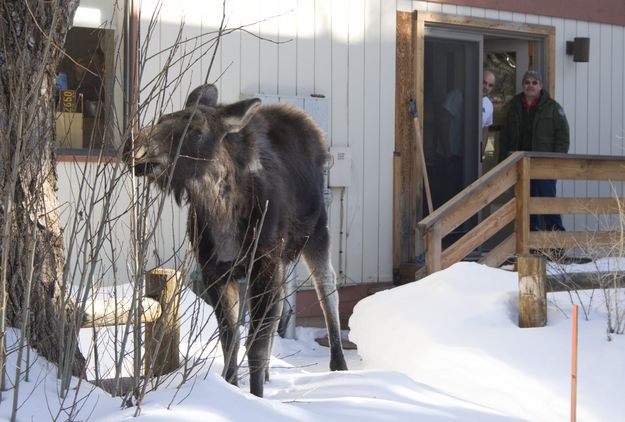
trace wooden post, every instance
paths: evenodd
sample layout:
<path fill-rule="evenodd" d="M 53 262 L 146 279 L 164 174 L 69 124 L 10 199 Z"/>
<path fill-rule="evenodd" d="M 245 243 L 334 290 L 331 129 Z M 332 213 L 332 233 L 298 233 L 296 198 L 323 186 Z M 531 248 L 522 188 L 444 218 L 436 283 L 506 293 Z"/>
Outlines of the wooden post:
<path fill-rule="evenodd" d="M 151 368 L 153 376 L 160 376 L 176 370 L 179 366 L 180 325 L 178 316 L 180 293 L 180 274 L 175 270 L 159 268 L 146 273 L 145 295 L 154 299 L 160 303 L 162 312 L 159 318 L 154 322 L 145 323 L 145 376 L 149 375 Z"/>
<path fill-rule="evenodd" d="M 399 226 L 398 232 L 399 238 L 397 242 L 399 254 L 399 263 L 408 262 L 414 262 L 416 252 L 414 243 L 417 223 L 421 218 L 420 206 L 422 202 L 420 186 L 415 164 L 417 160 L 416 147 L 414 143 L 413 124 L 409 109 L 406 105 L 411 98 L 416 98 L 414 83 L 413 48 L 413 18 L 411 12 L 396 12 L 396 54 L 395 97 L 395 151 L 399 154 L 398 159 L 402 162 L 398 169 L 400 173 L 396 180 L 395 184 L 400 183 L 396 187 L 399 197 L 397 202 L 400 217 L 394 224 Z"/>
<path fill-rule="evenodd" d="M 540 327 L 545 326 L 547 321 L 547 307 L 545 283 L 546 277 L 546 267 L 544 258 L 537 256 L 519 256 L 517 259 L 517 265 L 519 281 L 519 325 L 521 328 Z"/>
<path fill-rule="evenodd" d="M 572 362 L 571 385 L 571 411 L 570 418 L 571 422 L 576 422 L 576 413 L 577 391 L 577 357 L 578 335 L 578 305 L 573 303 L 572 312 Z"/>
<path fill-rule="evenodd" d="M 401 233 L 400 229 L 402 221 L 401 200 L 402 191 L 401 154 L 396 151 L 393 154 L 393 281 L 397 284 L 399 284 L 400 276 L 401 253 L 400 248 L 401 243 L 400 239 Z"/>
<path fill-rule="evenodd" d="M 426 234 L 426 257 L 425 261 L 426 265 L 426 271 L 427 275 L 431 274 L 442 269 L 441 266 L 442 246 L 441 227 L 440 220 L 434 224 Z"/>
<path fill-rule="evenodd" d="M 518 175 L 515 192 L 517 212 L 516 219 L 516 252 L 518 256 L 529 254 L 529 209 L 530 187 L 530 160 L 527 156 L 517 163 Z"/>

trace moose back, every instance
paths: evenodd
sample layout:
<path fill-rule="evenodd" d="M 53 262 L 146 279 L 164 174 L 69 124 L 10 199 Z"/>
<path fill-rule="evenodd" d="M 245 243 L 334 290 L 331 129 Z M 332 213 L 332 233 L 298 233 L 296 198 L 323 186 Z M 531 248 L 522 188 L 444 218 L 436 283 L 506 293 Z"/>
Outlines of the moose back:
<path fill-rule="evenodd" d="M 259 99 L 253 98 L 226 105 L 217 104 L 217 89 L 212 85 L 203 85 L 192 91 L 183 110 L 162 116 L 157 124 L 141 129 L 137 135 L 126 142 L 124 159 L 137 176 L 145 176 L 162 190 L 172 193 L 178 203 L 188 203 L 188 230 L 202 274 L 202 282 L 194 287 L 195 292 L 214 307 L 224 356 L 224 378 L 232 384 L 237 384 L 237 360 L 239 345 L 239 277 L 246 277 L 250 327 L 246 341 L 251 393 L 262 397 L 273 340 L 282 307 L 287 266 L 301 256 L 309 269 L 325 318 L 330 346 L 330 370 L 347 370 L 342 350 L 335 274 L 330 261 L 330 242 L 323 196 L 323 168 L 326 158 L 322 133 L 312 119 L 299 109 L 283 105 L 262 105 Z"/>

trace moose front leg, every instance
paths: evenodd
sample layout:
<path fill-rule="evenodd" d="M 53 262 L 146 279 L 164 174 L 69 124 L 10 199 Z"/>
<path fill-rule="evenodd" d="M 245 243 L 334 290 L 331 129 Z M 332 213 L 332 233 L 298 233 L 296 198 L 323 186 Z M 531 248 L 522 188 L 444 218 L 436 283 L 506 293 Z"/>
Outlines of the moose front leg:
<path fill-rule="evenodd" d="M 215 315 L 217 319 L 219 330 L 219 336 L 224 358 L 224 364 L 223 377 L 230 383 L 234 385 L 238 385 L 238 365 L 239 335 L 238 324 L 239 302 L 239 283 L 235 280 L 230 279 L 226 282 L 218 282 L 214 285 L 208 286 L 207 291 L 209 297 L 214 307 Z"/>
<path fill-rule="evenodd" d="M 252 274 L 252 280 L 249 285 L 250 321 L 250 328 L 246 342 L 249 368 L 250 368 L 250 392 L 259 397 L 263 397 L 264 387 L 268 372 L 268 366 L 270 361 L 273 338 L 276 332 L 280 316 L 282 295 L 281 284 L 283 282 L 282 265 L 268 260 L 261 260 L 256 264 Z"/>

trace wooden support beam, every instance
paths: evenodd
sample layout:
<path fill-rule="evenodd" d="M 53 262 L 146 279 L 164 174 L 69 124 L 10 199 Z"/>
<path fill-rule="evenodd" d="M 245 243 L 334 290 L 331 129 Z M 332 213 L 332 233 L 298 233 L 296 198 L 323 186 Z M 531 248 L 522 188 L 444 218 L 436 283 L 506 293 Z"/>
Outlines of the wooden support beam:
<path fill-rule="evenodd" d="M 399 285 L 409 283 L 415 281 L 417 278 L 416 273 L 422 268 L 418 264 L 414 263 L 402 263 L 399 268 L 399 276 L 398 280 L 395 284 Z"/>
<path fill-rule="evenodd" d="M 562 180 L 568 179 L 575 180 L 596 180 L 619 181 L 625 180 L 625 173 L 623 170 L 623 162 L 619 159 L 622 157 L 611 157 L 595 158 L 576 156 L 570 156 L 566 159 L 562 159 L 558 157 L 539 157 L 533 156 L 531 159 L 531 177 L 534 179 L 552 179 L 556 178 Z"/>
<path fill-rule="evenodd" d="M 563 198 L 541 197 L 530 197 L 529 210 L 530 214 L 588 214 L 597 216 L 605 214 L 619 214 L 625 207 L 625 201 L 622 197 L 617 200 L 616 198 Z"/>
<path fill-rule="evenodd" d="M 515 167 L 511 167 L 500 171 L 496 171 L 496 177 L 484 177 L 476 181 L 448 201 L 449 204 L 463 204 L 452 210 L 442 218 L 442 236 L 444 237 L 467 220 L 492 202 L 516 183 L 518 175 Z"/>
<path fill-rule="evenodd" d="M 525 157 L 517 163 L 518 169 L 518 180 L 515 189 L 515 193 L 517 209 L 515 233 L 516 233 L 516 251 L 517 255 L 524 255 L 529 253 L 529 209 L 530 187 L 530 159 Z"/>
<path fill-rule="evenodd" d="M 547 321 L 547 306 L 545 282 L 546 280 L 546 267 L 544 257 L 524 255 L 517 257 L 517 266 L 519 282 L 519 327 L 523 328 L 538 327 L 546 326 Z"/>
<path fill-rule="evenodd" d="M 517 183 L 518 173 L 517 164 L 528 153 L 516 152 L 456 195 L 425 218 L 419 222 L 419 226 L 424 232 L 438 221 L 443 221 L 441 230 L 443 237 L 461 224 L 468 218 L 477 213 L 511 187 Z M 460 208 L 471 208 L 464 210 Z"/>
<path fill-rule="evenodd" d="M 437 222 L 426 234 L 426 272 L 428 275 L 440 270 L 441 270 L 442 241 L 441 232 L 441 223 Z"/>
<path fill-rule="evenodd" d="M 508 224 L 513 221 L 516 211 L 516 201 L 514 198 L 485 219 L 478 225 L 472 229 L 453 244 L 442 253 L 442 258 L 441 267 L 446 268 L 463 259 L 479 246 L 483 244 L 485 240 L 489 239 L 500 230 Z"/>
<path fill-rule="evenodd" d="M 573 248 L 577 247 L 586 248 L 591 248 L 601 246 L 609 246 L 617 245 L 621 240 L 621 233 L 615 229 L 615 231 L 587 232 L 581 231 L 577 232 L 569 231 L 537 231 L 529 233 L 528 242 L 529 248 L 534 249 L 565 248 Z"/>
<path fill-rule="evenodd" d="M 394 202 L 397 206 L 394 224 L 397 228 L 394 232 L 394 249 L 398 256 L 394 259 L 400 263 L 407 262 L 413 262 L 417 254 L 415 242 L 416 224 L 422 217 L 421 179 L 418 173 L 415 139 L 413 120 L 409 108 L 410 100 L 416 98 L 415 87 L 414 47 L 413 16 L 411 12 L 396 12 L 396 64 L 395 87 L 395 153 L 394 164 L 398 159 L 399 163 L 394 168 Z"/>
<path fill-rule="evenodd" d="M 181 282 L 180 274 L 175 270 L 159 268 L 146 273 L 145 295 L 159 301 L 162 311 L 160 317 L 155 322 L 145 323 L 145 376 L 160 376 L 171 372 L 177 369 L 179 364 L 180 325 L 178 316 Z"/>
<path fill-rule="evenodd" d="M 498 267 L 504 263 L 507 259 L 515 255 L 516 239 L 516 235 L 513 233 L 493 249 L 484 257 L 480 259 L 479 263 L 492 267 Z"/>
<path fill-rule="evenodd" d="M 394 281 L 398 281 L 401 261 L 401 254 L 400 245 L 402 212 L 401 211 L 401 185 L 402 187 L 401 178 L 401 154 L 398 152 L 394 152 L 393 157 L 393 263 Z"/>

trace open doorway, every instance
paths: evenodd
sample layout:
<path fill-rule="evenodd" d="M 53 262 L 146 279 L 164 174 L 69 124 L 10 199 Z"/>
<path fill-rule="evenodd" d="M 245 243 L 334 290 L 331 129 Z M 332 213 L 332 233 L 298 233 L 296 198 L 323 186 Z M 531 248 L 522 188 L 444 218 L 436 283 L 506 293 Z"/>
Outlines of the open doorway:
<path fill-rule="evenodd" d="M 522 75 L 529 69 L 535 69 L 546 75 L 545 53 L 544 40 L 527 38 L 510 38 L 506 36 L 486 34 L 484 38 L 484 48 L 483 67 L 492 71 L 496 77 L 496 83 L 489 97 L 493 104 L 494 108 L 493 124 L 488 129 L 487 135 L 483 141 L 482 169 L 481 174 L 485 173 L 496 165 L 499 151 L 498 138 L 505 115 L 507 103 L 518 93 L 522 91 Z"/>
<path fill-rule="evenodd" d="M 416 11 L 411 13 L 397 12 L 396 111 L 394 173 L 394 212 L 395 216 L 394 239 L 394 267 L 398 269 L 405 263 L 412 265 L 423 252 L 427 242 L 416 226 L 426 215 L 423 168 L 419 163 L 417 142 L 423 142 L 426 164 L 436 209 L 497 164 L 498 137 L 507 101 L 521 89 L 520 79 L 525 71 L 530 68 L 542 71 L 547 90 L 554 96 L 555 77 L 555 27 Z M 453 150 L 454 144 L 442 139 L 441 124 L 436 122 L 446 95 L 455 89 L 466 90 L 461 98 L 457 95 L 448 102 L 465 113 L 461 129 L 460 150 Z M 495 108 L 494 123 L 488 132 L 484 133 L 481 127 L 481 88 L 484 67 L 494 68 L 498 79 L 496 89 L 492 96 Z M 457 238 L 465 234 L 481 219 L 485 218 L 492 210 L 488 210 L 480 216 L 468 216 L 469 221 L 460 227 L 453 228 L 451 234 Z M 413 118 L 407 105 L 411 100 L 415 100 L 421 129 L 418 137 L 413 128 Z M 459 157 L 445 160 L 441 155 L 446 152 L 451 155 L 459 151 Z M 451 123 L 445 123 L 442 127 L 451 128 Z"/>
<path fill-rule="evenodd" d="M 511 38 L 509 34 L 465 28 L 432 25 L 425 27 L 423 73 L 423 137 L 425 157 L 434 209 L 437 209 L 498 164 L 499 134 L 504 120 L 508 102 L 521 88 L 521 78 L 525 71 L 532 69 L 545 73 L 544 40 L 521 35 Z M 495 88 L 489 96 L 494 106 L 493 124 L 482 131 L 482 78 L 484 69 L 490 69 L 496 76 Z M 499 200 L 492 207 L 477 215 L 472 216 L 443 239 L 444 248 L 456 241 L 499 207 Z M 482 253 L 476 250 L 476 259 Z M 487 242 L 484 250 L 490 249 Z M 505 230 L 499 236 L 506 236 Z M 497 245 L 499 239 L 494 239 Z"/>
<path fill-rule="evenodd" d="M 438 208 L 478 178 L 479 172 L 479 123 L 480 85 L 475 82 L 479 80 L 482 41 L 480 37 L 470 34 L 431 29 L 427 32 L 425 41 L 424 66 L 424 113 L 423 134 L 424 150 L 434 209 Z M 476 223 L 475 218 L 454 230 L 448 237 L 456 238 L 470 230 Z"/>

